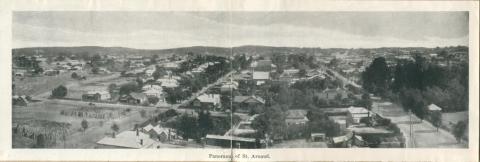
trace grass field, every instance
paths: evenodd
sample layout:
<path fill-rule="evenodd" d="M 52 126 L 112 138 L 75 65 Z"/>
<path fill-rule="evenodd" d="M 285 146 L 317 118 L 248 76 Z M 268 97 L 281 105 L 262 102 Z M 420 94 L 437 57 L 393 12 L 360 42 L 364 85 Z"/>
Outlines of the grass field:
<path fill-rule="evenodd" d="M 65 85 L 70 82 L 74 82 L 76 81 L 71 78 L 71 72 L 65 72 L 67 73 L 63 73 L 56 76 L 46 76 L 28 77 L 24 77 L 23 79 L 16 77 L 14 79 L 13 84 L 15 85 L 14 94 L 19 95 L 28 95 L 32 96 L 41 94 L 50 91 L 54 88 L 60 85 Z"/>
<path fill-rule="evenodd" d="M 106 135 L 111 135 L 112 131 L 110 128 L 113 123 L 116 123 L 120 128 L 120 132 L 128 129 L 132 129 L 135 125 L 143 122 L 147 119 L 141 117 L 138 109 L 134 109 L 124 117 L 115 119 L 101 119 L 87 118 L 89 125 L 87 130 L 83 132 L 80 124 L 83 118 L 60 115 L 60 110 L 76 109 L 82 106 L 79 105 L 65 104 L 57 102 L 46 102 L 33 103 L 26 106 L 19 107 L 15 106 L 13 108 L 13 122 L 20 122 L 23 120 L 30 120 L 35 119 L 69 123 L 72 125 L 68 131 L 72 133 L 67 136 L 65 143 L 62 141 L 57 142 L 57 145 L 52 148 L 94 148 L 96 144 L 95 143 Z M 18 137 L 14 137 L 13 146 L 19 147 L 26 146 L 25 142 L 31 143 L 31 141 Z M 123 108 L 118 110 L 120 111 L 124 109 Z M 152 114 L 150 112 L 146 114 Z"/>

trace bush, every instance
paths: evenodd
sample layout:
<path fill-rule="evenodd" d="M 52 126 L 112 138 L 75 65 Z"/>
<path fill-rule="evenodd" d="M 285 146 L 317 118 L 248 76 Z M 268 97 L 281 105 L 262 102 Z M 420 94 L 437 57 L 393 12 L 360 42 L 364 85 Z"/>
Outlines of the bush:
<path fill-rule="evenodd" d="M 51 97 L 56 98 L 62 98 L 66 96 L 67 94 L 67 88 L 65 86 L 61 85 L 56 88 L 52 90 L 52 92 Z"/>
<path fill-rule="evenodd" d="M 80 78 L 79 77 L 79 75 L 75 72 L 74 71 L 71 75 L 71 78 L 76 79 Z"/>
<path fill-rule="evenodd" d="M 463 121 L 459 121 L 458 123 L 454 125 L 453 132 L 454 135 L 458 142 L 461 142 L 461 140 L 466 131 L 467 127 L 467 123 Z"/>
<path fill-rule="evenodd" d="M 159 98 L 157 97 L 149 97 L 148 99 L 149 103 L 154 105 L 158 103 L 159 102 Z"/>

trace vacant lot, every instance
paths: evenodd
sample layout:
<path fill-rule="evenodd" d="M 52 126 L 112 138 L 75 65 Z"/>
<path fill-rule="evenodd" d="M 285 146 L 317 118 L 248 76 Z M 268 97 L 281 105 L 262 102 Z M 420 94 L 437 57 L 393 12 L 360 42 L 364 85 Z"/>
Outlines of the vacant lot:
<path fill-rule="evenodd" d="M 73 72 L 66 72 L 56 76 L 47 76 L 25 77 L 24 78 L 16 77 L 14 78 L 13 83 L 15 85 L 14 94 L 19 95 L 28 95 L 32 96 L 39 95 L 43 93 L 51 91 L 54 88 L 60 85 L 65 85 L 70 82 L 75 82 L 75 80 L 71 78 L 71 73 Z"/>

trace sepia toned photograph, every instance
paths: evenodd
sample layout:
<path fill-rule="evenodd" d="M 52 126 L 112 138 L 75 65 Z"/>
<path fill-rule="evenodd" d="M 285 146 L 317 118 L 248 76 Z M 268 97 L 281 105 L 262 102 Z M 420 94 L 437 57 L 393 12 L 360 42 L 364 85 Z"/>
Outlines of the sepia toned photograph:
<path fill-rule="evenodd" d="M 387 12 L 333 11 L 295 12 L 271 11 L 197 11 L 147 11 L 13 11 L 12 15 L 11 112 L 11 149 L 208 149 L 212 148 L 237 149 L 343 148 L 375 149 L 380 148 L 469 148 L 469 11 Z"/>

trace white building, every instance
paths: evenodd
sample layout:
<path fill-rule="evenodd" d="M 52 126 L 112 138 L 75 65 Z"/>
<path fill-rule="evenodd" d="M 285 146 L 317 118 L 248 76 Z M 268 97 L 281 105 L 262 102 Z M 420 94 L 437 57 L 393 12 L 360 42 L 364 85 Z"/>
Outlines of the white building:
<path fill-rule="evenodd" d="M 361 118 L 369 117 L 370 115 L 370 111 L 365 108 L 361 107 L 354 107 L 352 106 L 348 108 L 348 113 L 352 120 L 353 124 L 357 124 L 360 123 Z"/>

